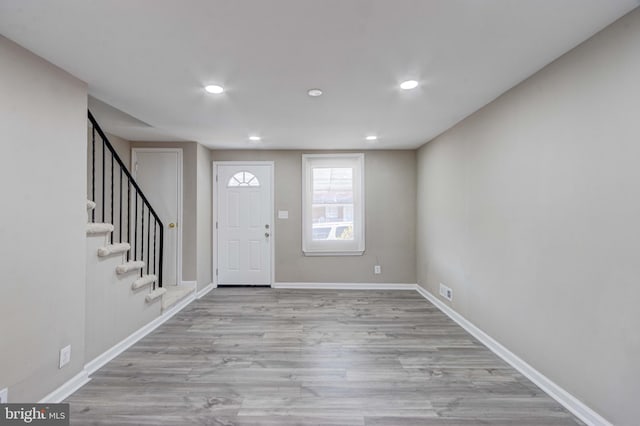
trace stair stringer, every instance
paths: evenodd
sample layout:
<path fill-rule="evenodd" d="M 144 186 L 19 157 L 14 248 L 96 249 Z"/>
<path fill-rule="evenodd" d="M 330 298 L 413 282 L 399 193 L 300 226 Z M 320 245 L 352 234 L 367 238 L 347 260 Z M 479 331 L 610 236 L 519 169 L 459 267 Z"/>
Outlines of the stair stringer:
<path fill-rule="evenodd" d="M 116 267 L 126 261 L 126 254 L 116 254 L 100 258 L 97 254 L 98 248 L 108 245 L 108 238 L 103 235 L 87 235 L 86 239 L 87 243 L 86 268 L 87 275 L 86 290 L 86 298 L 85 359 L 93 359 L 161 315 L 161 303 L 146 303 L 145 298 L 150 291 L 150 287 L 146 287 L 136 291 L 132 290 L 131 283 L 139 275 L 139 271 L 121 274 L 117 274 Z"/>

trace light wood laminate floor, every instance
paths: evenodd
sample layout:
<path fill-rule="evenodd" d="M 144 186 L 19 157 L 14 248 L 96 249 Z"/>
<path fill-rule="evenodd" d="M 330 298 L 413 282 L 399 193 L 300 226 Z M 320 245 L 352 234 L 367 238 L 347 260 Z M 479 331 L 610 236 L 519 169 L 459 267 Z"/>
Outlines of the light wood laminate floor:
<path fill-rule="evenodd" d="M 71 405 L 71 424 L 76 425 L 364 425 L 370 426 L 433 425 L 536 425 L 545 426 L 582 424 L 532 383 L 496 356 L 414 291 L 282 290 L 262 288 L 219 288 L 197 301 L 98 371 L 90 382 L 67 400 Z"/>

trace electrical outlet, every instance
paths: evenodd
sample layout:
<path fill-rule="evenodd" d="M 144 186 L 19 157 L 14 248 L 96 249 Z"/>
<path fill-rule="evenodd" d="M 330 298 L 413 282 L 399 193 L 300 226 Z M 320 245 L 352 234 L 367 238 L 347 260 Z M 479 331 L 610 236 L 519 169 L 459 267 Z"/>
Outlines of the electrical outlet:
<path fill-rule="evenodd" d="M 60 350 L 59 365 L 59 369 L 63 368 L 66 364 L 70 362 L 71 356 L 71 345 L 68 345 Z"/>
<path fill-rule="evenodd" d="M 453 293 L 452 289 L 445 285 L 441 283 L 440 282 L 439 292 L 440 296 L 450 301 L 452 301 L 453 297 Z"/>
<path fill-rule="evenodd" d="M 8 388 L 3 388 L 5 389 L 0 390 L 0 404 L 4 404 L 8 403 Z"/>
<path fill-rule="evenodd" d="M 381 266 L 379 265 L 375 265 L 374 268 L 374 274 L 381 274 Z"/>

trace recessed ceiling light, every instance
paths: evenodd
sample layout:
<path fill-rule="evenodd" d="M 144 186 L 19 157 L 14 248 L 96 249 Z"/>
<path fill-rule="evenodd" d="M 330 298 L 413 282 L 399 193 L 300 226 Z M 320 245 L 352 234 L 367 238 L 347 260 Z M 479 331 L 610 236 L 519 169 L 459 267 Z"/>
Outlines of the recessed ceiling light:
<path fill-rule="evenodd" d="M 249 140 L 254 141 L 252 142 L 256 142 L 261 141 L 261 137 L 259 136 L 255 136 L 255 135 L 253 136 L 249 136 Z"/>
<path fill-rule="evenodd" d="M 224 92 L 224 88 L 218 85 L 207 85 L 206 87 L 205 85 L 205 90 L 210 93 L 215 94 L 220 94 Z"/>
<path fill-rule="evenodd" d="M 409 80 L 405 81 L 400 84 L 400 88 L 404 90 L 410 90 L 416 88 L 419 84 L 417 81 L 413 80 Z"/>
<path fill-rule="evenodd" d="M 316 89 L 311 89 L 307 92 L 309 96 L 313 97 L 317 97 L 322 95 L 323 93 L 324 92 L 320 89 L 314 88 Z"/>
<path fill-rule="evenodd" d="M 368 141 L 373 141 L 377 140 L 377 136 L 373 135 L 369 135 L 368 137 L 367 135 L 365 139 Z"/>

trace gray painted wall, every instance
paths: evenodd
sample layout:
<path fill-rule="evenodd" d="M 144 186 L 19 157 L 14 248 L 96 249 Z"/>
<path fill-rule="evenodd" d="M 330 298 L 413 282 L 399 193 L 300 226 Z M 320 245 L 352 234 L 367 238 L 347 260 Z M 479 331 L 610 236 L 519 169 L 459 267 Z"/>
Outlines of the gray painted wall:
<path fill-rule="evenodd" d="M 127 170 L 131 171 L 131 142 L 109 133 L 105 133 L 118 155 L 126 166 Z M 99 126 L 101 124 L 99 117 L 94 116 L 98 122 Z"/>
<path fill-rule="evenodd" d="M 435 295 L 440 281 L 454 290 L 453 308 L 551 379 L 616 425 L 637 425 L 640 413 L 637 397 L 640 393 L 640 284 L 640 118 L 640 10 L 636 10 L 419 150 L 418 164 L 418 282 Z"/>
<path fill-rule="evenodd" d="M 416 283 L 415 253 L 416 173 L 415 151 L 365 151 L 366 253 L 362 256 L 322 257 L 304 257 L 301 248 L 301 199 L 302 193 L 301 170 L 301 151 L 272 151 L 264 150 L 242 151 L 212 151 L 212 161 L 252 160 L 275 161 L 275 210 L 289 210 L 289 220 L 275 219 L 275 282 L 353 282 Z M 372 270 L 378 260 L 382 268 L 382 275 L 374 275 Z"/>
<path fill-rule="evenodd" d="M 149 286 L 135 291 L 130 287 L 134 280 L 139 277 L 137 270 L 124 274 L 116 274 L 116 266 L 126 262 L 126 256 L 120 255 L 97 257 L 97 250 L 108 242 L 106 236 L 86 236 L 86 293 L 85 316 L 85 356 L 87 362 L 94 359 L 151 321 L 160 316 L 161 312 L 161 300 L 150 303 L 145 302 L 145 297 L 151 290 Z"/>
<path fill-rule="evenodd" d="M 0 388 L 9 387 L 9 402 L 32 402 L 40 399 L 80 371 L 85 363 L 84 353 L 86 188 L 86 135 L 87 87 L 83 82 L 0 36 L 0 124 L 3 152 L 0 156 L 0 189 L 3 199 L 0 215 L 0 269 L 3 278 L 0 286 Z M 71 362 L 62 369 L 58 369 L 59 350 L 68 344 L 72 345 Z"/>

